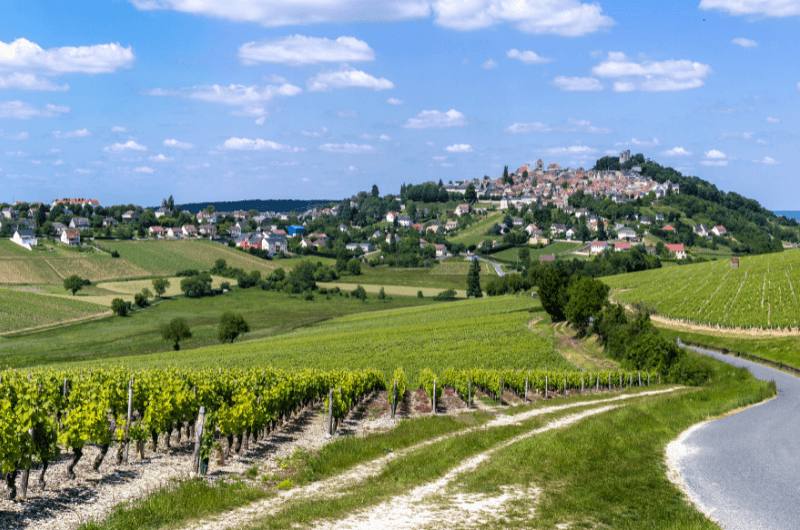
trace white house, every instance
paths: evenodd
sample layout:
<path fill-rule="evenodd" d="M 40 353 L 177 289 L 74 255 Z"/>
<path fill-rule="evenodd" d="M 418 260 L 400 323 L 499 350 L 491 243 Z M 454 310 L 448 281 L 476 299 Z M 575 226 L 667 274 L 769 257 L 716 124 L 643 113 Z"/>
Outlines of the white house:
<path fill-rule="evenodd" d="M 76 229 L 67 229 L 62 232 L 60 239 L 61 242 L 69 246 L 76 246 L 80 245 L 80 231 Z"/>
<path fill-rule="evenodd" d="M 435 245 L 436 257 L 439 258 L 446 257 L 447 254 L 445 245 L 441 244 L 437 244 Z"/>
<path fill-rule="evenodd" d="M 687 258 L 687 255 L 683 244 L 667 244 L 665 246 L 669 252 L 675 254 L 676 259 L 683 260 Z"/>
<path fill-rule="evenodd" d="M 393 223 L 395 219 L 399 217 L 399 213 L 391 211 L 386 214 L 386 222 Z"/>
<path fill-rule="evenodd" d="M 714 227 L 711 231 L 715 236 L 722 237 L 727 236 L 727 231 L 725 227 L 720 225 Z"/>
<path fill-rule="evenodd" d="M 33 231 L 31 230 L 17 229 L 11 239 L 11 241 L 29 250 L 32 250 L 32 246 L 38 246 L 38 241 Z"/>
<path fill-rule="evenodd" d="M 591 244 L 591 255 L 597 255 L 602 254 L 608 247 L 608 243 L 605 241 L 593 241 Z"/>
<path fill-rule="evenodd" d="M 197 230 L 195 226 L 191 225 L 184 225 L 181 230 L 182 234 L 186 237 L 196 237 L 197 235 Z"/>
<path fill-rule="evenodd" d="M 412 219 L 410 217 L 401 215 L 399 216 L 398 217 L 398 222 L 399 226 L 404 227 L 410 227 L 412 223 Z"/>
<path fill-rule="evenodd" d="M 465 214 L 469 214 L 470 208 L 469 204 L 461 204 L 457 206 L 455 210 L 455 214 L 460 217 L 461 216 Z"/>

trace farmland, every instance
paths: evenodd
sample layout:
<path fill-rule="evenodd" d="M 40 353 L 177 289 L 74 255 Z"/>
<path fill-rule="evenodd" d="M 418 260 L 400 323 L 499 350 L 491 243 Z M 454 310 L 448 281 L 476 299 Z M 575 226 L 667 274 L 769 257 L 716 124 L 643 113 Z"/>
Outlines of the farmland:
<path fill-rule="evenodd" d="M 541 307 L 530 299 L 521 297 L 496 297 L 432 305 L 427 307 L 407 308 L 345 316 L 288 334 L 263 340 L 160 354 L 127 357 L 120 361 L 132 368 L 174 366 L 195 368 L 220 366 L 269 365 L 284 369 L 301 368 L 339 369 L 377 368 L 387 375 L 400 365 L 410 374 L 416 374 L 425 367 L 437 371 L 449 368 L 525 369 L 538 368 L 556 371 L 575 370 L 553 347 L 551 341 L 528 330 L 526 324 Z M 482 323 L 476 330 L 476 322 Z"/>
<path fill-rule="evenodd" d="M 549 255 L 553 254 L 557 255 L 579 249 L 583 244 L 579 242 L 557 242 L 540 249 L 530 249 L 530 254 L 531 260 L 537 260 L 542 255 Z M 517 258 L 520 247 L 516 247 L 507 249 L 491 255 L 489 259 L 510 263 L 514 263 Z"/>
<path fill-rule="evenodd" d="M 357 276 L 344 276 L 340 278 L 341 282 L 351 284 L 356 283 L 365 285 L 388 286 L 395 286 L 412 288 L 411 293 L 416 294 L 418 288 L 435 289 L 441 291 L 446 289 L 465 290 L 467 274 L 470 264 L 466 262 L 461 262 L 446 260 L 431 268 L 393 268 L 383 265 L 374 267 L 362 266 L 362 274 Z M 495 274 L 494 270 L 482 265 L 481 278 L 482 283 Z"/>
<path fill-rule="evenodd" d="M 798 294 L 800 287 L 800 251 L 793 251 L 740 258 L 740 268 L 732 269 L 729 260 L 725 260 L 639 272 L 602 278 L 613 289 L 624 290 L 614 295 L 615 300 L 626 303 L 643 302 L 655 308 L 661 316 L 701 324 L 748 328 L 797 328 L 800 309 Z"/>
<path fill-rule="evenodd" d="M 107 309 L 98 305 L 73 299 L 50 296 L 6 289 L 0 289 L 0 298 L 2 302 L 0 309 L 0 333 L 25 328 L 47 325 L 66 320 L 81 318 L 107 311 Z"/>

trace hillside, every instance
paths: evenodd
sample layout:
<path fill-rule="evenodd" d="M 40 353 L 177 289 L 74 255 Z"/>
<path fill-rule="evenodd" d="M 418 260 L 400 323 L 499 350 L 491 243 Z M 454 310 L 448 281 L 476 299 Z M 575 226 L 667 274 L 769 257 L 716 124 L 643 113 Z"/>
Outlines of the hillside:
<path fill-rule="evenodd" d="M 684 320 L 694 323 L 749 328 L 797 328 L 800 309 L 797 292 L 800 287 L 800 251 L 794 250 L 781 253 L 739 258 L 739 268 L 732 268 L 730 259 L 675 267 L 669 267 L 608 277 L 601 279 L 618 292 L 612 296 L 617 301 L 632 304 L 642 302 L 656 309 L 659 315 L 670 318 Z"/>

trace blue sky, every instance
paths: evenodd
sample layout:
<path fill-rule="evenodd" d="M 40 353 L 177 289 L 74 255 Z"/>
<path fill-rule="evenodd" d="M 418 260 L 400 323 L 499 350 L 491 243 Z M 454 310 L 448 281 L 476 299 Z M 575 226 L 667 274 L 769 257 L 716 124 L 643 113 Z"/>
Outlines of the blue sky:
<path fill-rule="evenodd" d="M 540 158 L 566 166 L 590 168 L 598 157 L 628 149 L 756 199 L 769 208 L 797 210 L 800 181 L 791 174 L 798 165 L 797 132 L 800 95 L 800 65 L 797 60 L 800 0 L 585 1 L 401 0 L 394 2 L 324 0 L 88 0 L 80 3 L 33 0 L 3 0 L 0 35 L 0 200 L 49 200 L 70 195 L 97 198 L 104 204 L 128 203 L 155 204 L 172 193 L 177 202 L 255 198 L 341 198 L 378 184 L 382 193 L 399 191 L 400 183 L 498 176 L 505 164 L 513 168 Z"/>

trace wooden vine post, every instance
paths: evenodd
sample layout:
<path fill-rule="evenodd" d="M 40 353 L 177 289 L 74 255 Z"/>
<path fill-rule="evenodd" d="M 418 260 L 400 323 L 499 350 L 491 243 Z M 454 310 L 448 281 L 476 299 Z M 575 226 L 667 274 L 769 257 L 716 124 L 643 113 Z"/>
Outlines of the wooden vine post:
<path fill-rule="evenodd" d="M 548 395 L 548 377 L 546 374 L 545 379 L 544 394 L 544 398 L 547 399 Z"/>
<path fill-rule="evenodd" d="M 468 377 L 468 392 L 467 407 L 470 408 L 472 407 L 472 391 L 471 393 L 472 386 L 471 381 L 471 377 Z"/>
<path fill-rule="evenodd" d="M 638 386 L 640 387 L 642 386 L 641 373 L 642 372 L 638 372 Z"/>
<path fill-rule="evenodd" d="M 437 408 L 436 398 L 437 380 L 438 379 L 434 378 L 433 385 L 432 407 L 432 414 L 436 416 L 436 406 Z"/>
<path fill-rule="evenodd" d="M 129 465 L 130 434 L 130 430 L 132 415 L 132 407 L 133 393 L 132 386 L 134 378 L 133 379 L 133 375 L 129 383 L 128 396 L 127 420 L 126 427 L 126 437 L 125 452 L 124 461 L 125 465 Z"/>
<path fill-rule="evenodd" d="M 599 373 L 598 371 L 596 382 L 596 391 L 599 392 Z"/>
<path fill-rule="evenodd" d="M 584 374 L 582 372 L 581 374 L 581 393 L 583 393 L 585 388 Z"/>
<path fill-rule="evenodd" d="M 328 427 L 328 431 L 327 436 L 330 437 L 333 435 L 333 390 L 332 387 L 329 391 L 328 402 L 329 400 L 329 410 Z"/>
<path fill-rule="evenodd" d="M 397 402 L 397 381 L 395 378 L 393 385 L 392 409 L 391 414 L 391 419 L 394 421 Z"/>
<path fill-rule="evenodd" d="M 563 389 L 565 398 L 567 395 L 567 376 L 565 373 L 564 378 L 564 385 Z"/>
<path fill-rule="evenodd" d="M 502 406 L 502 400 L 504 391 L 504 387 L 503 380 L 501 377 L 499 383 L 498 404 Z"/>
<path fill-rule="evenodd" d="M 204 428 L 205 416 L 205 406 L 200 406 L 195 433 L 195 446 L 192 461 L 192 471 L 196 476 L 199 472 L 200 463 L 201 457 L 201 447 Z"/>
<path fill-rule="evenodd" d="M 524 396 L 524 402 L 527 403 L 528 401 L 528 395 L 529 381 L 529 377 L 526 377 L 525 383 Z"/>

